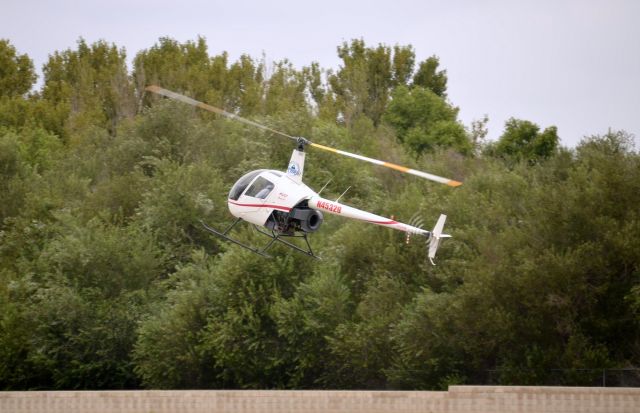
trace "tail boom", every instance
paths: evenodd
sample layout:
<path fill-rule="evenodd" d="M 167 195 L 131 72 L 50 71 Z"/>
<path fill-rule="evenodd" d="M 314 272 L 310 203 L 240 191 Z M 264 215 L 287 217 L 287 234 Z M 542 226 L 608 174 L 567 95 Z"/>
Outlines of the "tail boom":
<path fill-rule="evenodd" d="M 310 208 L 327 213 L 378 225 L 413 234 L 417 234 L 429 236 L 430 232 L 416 227 L 365 211 L 336 202 L 325 199 L 319 196 L 314 196 L 307 202 Z"/>
<path fill-rule="evenodd" d="M 357 220 L 413 234 L 425 236 L 429 238 L 428 249 L 428 257 L 431 263 L 435 266 L 434 259 L 442 239 L 451 238 L 451 235 L 443 233 L 444 227 L 447 215 L 441 214 L 433 230 L 429 231 L 404 223 L 387 218 L 333 201 L 327 200 L 317 195 L 312 197 L 308 201 L 308 206 L 313 209 L 327 213 Z"/>

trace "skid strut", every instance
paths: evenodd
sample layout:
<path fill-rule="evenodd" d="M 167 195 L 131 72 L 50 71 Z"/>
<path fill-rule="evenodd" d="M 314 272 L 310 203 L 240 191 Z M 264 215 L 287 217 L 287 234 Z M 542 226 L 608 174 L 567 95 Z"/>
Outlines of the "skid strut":
<path fill-rule="evenodd" d="M 262 249 L 254 248 L 228 236 L 227 234 L 234 228 L 236 224 L 242 220 L 241 218 L 237 218 L 228 228 L 221 232 L 209 226 L 201 220 L 200 222 L 207 231 L 217 236 L 233 243 L 264 257 L 272 257 L 265 252 L 277 241 L 297 251 L 320 260 L 313 252 L 307 237 L 306 233 L 299 235 L 286 235 L 271 231 L 271 233 L 261 230 L 257 225 L 253 225 L 257 232 L 270 238 L 270 241 Z M 303 238 L 306 244 L 307 248 L 306 250 L 282 238 Z"/>
<path fill-rule="evenodd" d="M 301 235 L 286 235 L 277 233 L 273 231 L 269 233 L 262 230 L 256 225 L 253 225 L 257 232 L 271 238 L 271 241 L 263 248 L 263 252 L 267 250 L 273 243 L 277 241 L 284 244 L 291 248 L 304 254 L 315 258 L 320 259 L 320 257 L 316 256 L 313 252 L 307 237 L 306 232 Z M 303 249 L 298 246 L 283 239 L 284 237 L 289 238 L 303 238 L 307 246 L 307 250 Z"/>
<path fill-rule="evenodd" d="M 224 232 L 220 232 L 204 223 L 203 221 L 200 221 L 204 228 L 209 232 L 219 237 L 231 242 L 257 254 L 266 257 L 271 257 L 263 251 L 256 248 L 254 248 L 243 243 L 228 236 L 227 235 L 233 228 L 237 223 L 241 221 L 241 218 L 237 218 Z"/>

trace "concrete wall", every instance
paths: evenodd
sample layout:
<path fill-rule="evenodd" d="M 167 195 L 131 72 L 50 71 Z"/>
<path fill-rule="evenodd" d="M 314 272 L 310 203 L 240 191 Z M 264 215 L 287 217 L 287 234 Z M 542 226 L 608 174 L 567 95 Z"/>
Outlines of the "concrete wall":
<path fill-rule="evenodd" d="M 371 413 L 383 412 L 412 413 L 518 412 L 543 412 L 640 413 L 640 388 L 591 388 L 480 386 L 451 386 L 447 392 L 361 391 L 134 391 L 0 392 L 0 413 L 199 413 L 203 412 L 256 413 L 314 413 L 318 412 Z"/>

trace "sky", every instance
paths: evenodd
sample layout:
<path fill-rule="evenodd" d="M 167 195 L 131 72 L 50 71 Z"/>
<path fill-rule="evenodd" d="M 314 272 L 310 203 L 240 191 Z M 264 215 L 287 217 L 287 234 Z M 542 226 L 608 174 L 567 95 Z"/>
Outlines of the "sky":
<path fill-rule="evenodd" d="M 413 45 L 418 63 L 432 55 L 439 56 L 441 68 L 447 71 L 449 101 L 460 109 L 460 119 L 466 125 L 486 114 L 489 118 L 489 139 L 497 139 L 503 131 L 505 121 L 511 117 L 529 120 L 544 128 L 556 125 L 563 146 L 573 147 L 584 137 L 621 129 L 635 135 L 636 149 L 640 149 L 640 1 L 632 0 L 421 0 L 324 0 L 320 1 L 288 0 L 255 1 L 241 0 L 138 0 L 85 1 L 62 0 L 0 0 L 0 38 L 8 39 L 19 53 L 26 53 L 32 58 L 42 80 L 41 68 L 51 53 L 76 47 L 77 40 L 82 37 L 89 42 L 104 40 L 126 49 L 130 61 L 138 51 L 154 46 L 159 38 L 168 36 L 181 42 L 205 36 L 211 56 L 227 51 L 233 61 L 243 54 L 276 62 L 287 57 L 298 69 L 316 61 L 325 69 L 339 69 L 340 63 L 336 50 L 343 42 L 360 37 L 369 45 Z"/>

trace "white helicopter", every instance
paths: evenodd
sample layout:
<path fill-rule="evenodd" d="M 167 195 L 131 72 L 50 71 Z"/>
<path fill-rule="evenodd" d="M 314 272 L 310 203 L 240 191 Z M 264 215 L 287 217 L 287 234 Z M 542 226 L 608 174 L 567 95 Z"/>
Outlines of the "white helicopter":
<path fill-rule="evenodd" d="M 446 215 L 441 214 L 433 230 L 429 231 L 339 203 L 340 197 L 334 201 L 323 198 L 316 192 L 302 182 L 306 146 L 312 147 L 383 166 L 454 187 L 461 186 L 461 182 L 420 171 L 336 149 L 315 143 L 301 137 L 295 137 L 163 88 L 152 84 L 146 90 L 244 123 L 296 141 L 296 147 L 293 152 L 286 172 L 263 169 L 252 171 L 241 177 L 232 187 L 228 196 L 228 205 L 230 213 L 237 218 L 225 231 L 218 231 L 202 222 L 205 229 L 213 234 L 258 254 L 269 257 L 265 252 L 277 241 L 312 257 L 318 258 L 313 252 L 307 238 L 307 234 L 317 231 L 323 222 L 323 212 L 407 232 L 407 237 L 414 234 L 427 237 L 429 241 L 428 256 L 432 264 L 441 240 L 451 236 L 442 232 L 446 219 Z M 254 248 L 228 236 L 229 232 L 242 220 L 254 225 L 257 231 L 271 239 L 267 245 L 260 249 Z M 308 249 L 306 250 L 284 239 L 294 237 L 303 238 Z"/>

